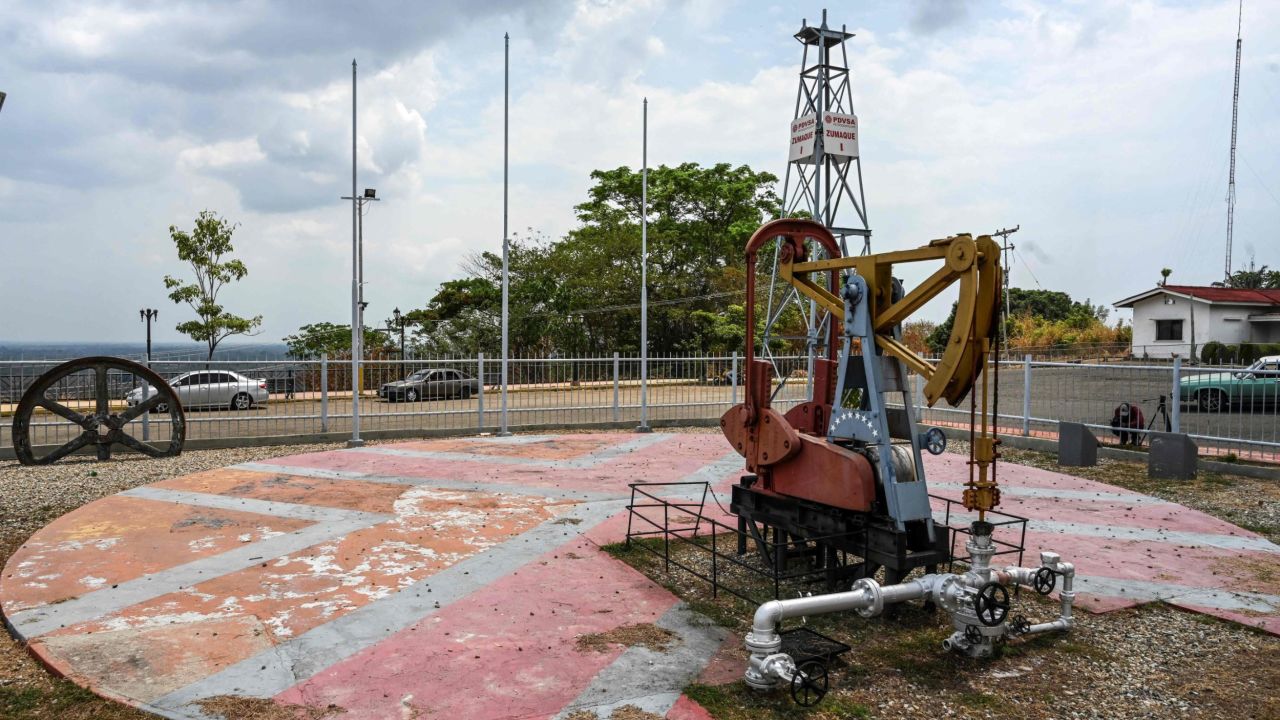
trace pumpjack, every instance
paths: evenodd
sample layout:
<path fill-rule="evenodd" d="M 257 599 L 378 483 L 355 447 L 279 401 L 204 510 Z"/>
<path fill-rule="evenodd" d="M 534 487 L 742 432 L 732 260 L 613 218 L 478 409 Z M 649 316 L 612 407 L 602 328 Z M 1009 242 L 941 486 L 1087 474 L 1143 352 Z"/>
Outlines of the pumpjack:
<path fill-rule="evenodd" d="M 837 553 L 862 558 L 862 562 L 830 568 L 829 582 L 845 591 L 766 603 L 759 608 L 745 644 L 752 655 L 745 678 L 750 686 L 763 689 L 790 682 L 793 696 L 811 698 L 819 676 L 825 693 L 825 668 L 799 668 L 781 649 L 777 625 L 785 618 L 851 609 L 870 617 L 899 602 L 921 598 L 950 612 L 955 630 L 943 646 L 976 657 L 988 655 L 1005 636 L 1070 629 L 1074 567 L 1052 552 L 1042 553 L 1039 568 L 992 568 L 994 526 L 986 517 L 1001 501 L 996 474 L 998 450 L 990 388 L 993 337 L 999 318 L 1002 272 L 998 245 L 988 236 L 954 235 L 908 250 L 844 257 L 833 235 L 820 223 L 803 219 L 779 219 L 761 226 L 746 243 L 746 332 L 744 399 L 719 420 L 727 441 L 745 458 L 746 473 L 733 490 L 731 507 L 744 531 L 765 547 L 762 532 L 815 542 L 833 564 Z M 814 360 L 810 396 L 783 413 L 771 407 L 776 379 L 773 364 L 755 355 L 758 253 L 775 241 L 773 276 L 828 314 L 826 356 Z M 947 439 L 938 427 L 921 432 L 914 415 L 909 373 L 922 379 L 924 403 L 969 404 L 969 474 L 961 502 L 976 517 L 967 531 L 968 572 L 938 573 L 939 567 L 952 561 L 949 529 L 935 524 L 921 452 L 943 453 Z M 936 361 L 924 358 L 902 343 L 902 323 L 952 285 L 959 285 L 955 319 L 945 349 Z M 1008 623 L 1009 587 L 1023 584 L 1047 595 L 1062 577 L 1062 614 L 1054 622 L 1033 624 L 1021 618 Z M 902 264 L 941 262 L 923 283 L 908 291 L 893 271 Z M 926 574 L 904 583 L 912 570 L 923 567 Z"/>

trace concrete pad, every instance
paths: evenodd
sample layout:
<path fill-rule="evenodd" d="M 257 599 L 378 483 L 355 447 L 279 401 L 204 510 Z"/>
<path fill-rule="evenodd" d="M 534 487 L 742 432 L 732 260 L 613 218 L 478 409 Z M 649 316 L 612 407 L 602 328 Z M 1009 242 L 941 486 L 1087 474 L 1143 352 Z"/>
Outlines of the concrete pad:
<path fill-rule="evenodd" d="M 704 514 L 732 524 L 724 508 L 743 465 L 718 434 L 598 434 L 450 439 L 297 455 L 175 478 L 91 503 L 49 524 L 13 555 L 0 578 L 0 607 L 10 627 L 42 661 L 96 692 L 172 718 L 202 718 L 193 700 L 228 693 L 341 708 L 347 718 L 397 718 L 428 711 L 441 718 L 564 717 L 577 708 L 601 713 L 628 703 L 676 720 L 707 720 L 706 711 L 679 693 L 688 682 L 724 683 L 740 677 L 743 655 L 740 639 L 696 620 L 674 596 L 598 549 L 626 537 L 631 482 L 709 482 L 716 491 Z M 1081 608 L 1099 612 L 1158 600 L 1280 633 L 1280 584 L 1268 579 L 1280 568 L 1280 549 L 1253 533 L 1172 503 L 1059 473 L 1005 464 L 999 470 L 1007 511 L 1029 517 L 1026 562 L 1048 548 L 1077 564 Z M 600 652 L 579 650 L 576 638 L 633 623 L 652 623 L 675 634 L 667 650 L 610 646 Z M 932 491 L 956 499 L 969 472 L 963 457 L 926 457 Z M 698 501 L 701 486 L 653 486 L 658 496 Z"/>

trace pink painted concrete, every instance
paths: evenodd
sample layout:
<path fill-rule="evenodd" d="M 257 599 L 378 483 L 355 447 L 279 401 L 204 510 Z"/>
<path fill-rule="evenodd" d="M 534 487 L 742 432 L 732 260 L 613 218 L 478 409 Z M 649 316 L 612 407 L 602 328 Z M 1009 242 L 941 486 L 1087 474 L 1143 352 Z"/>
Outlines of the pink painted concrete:
<path fill-rule="evenodd" d="M 548 553 L 521 570 L 428 617 L 412 627 L 278 695 L 279 700 L 323 706 L 333 703 L 348 710 L 343 720 L 379 720 L 396 716 L 407 705 L 440 717 L 503 718 L 549 717 L 573 701 L 593 677 L 623 651 L 619 646 L 602 653 L 577 649 L 576 642 L 581 635 L 602 632 L 630 623 L 653 623 L 671 607 L 675 598 L 627 566 L 612 560 L 591 544 L 578 539 Z"/>

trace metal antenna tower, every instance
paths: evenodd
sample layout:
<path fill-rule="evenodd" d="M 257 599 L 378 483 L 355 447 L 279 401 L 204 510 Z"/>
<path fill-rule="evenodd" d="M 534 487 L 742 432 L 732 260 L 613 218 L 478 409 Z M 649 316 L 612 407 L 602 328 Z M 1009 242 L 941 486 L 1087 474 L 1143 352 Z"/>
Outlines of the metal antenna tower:
<path fill-rule="evenodd" d="M 806 20 L 794 36 L 804 47 L 791 133 L 791 143 L 783 191 L 784 217 L 805 211 L 830 229 L 839 241 L 844 254 L 848 254 L 847 237 L 854 236 L 862 238 L 861 254 L 869 254 L 871 232 L 868 225 L 859 154 L 859 127 L 854 111 L 845 41 L 854 36 L 842 27 L 838 30 L 828 28 L 825 9 L 820 27 L 808 26 Z"/>
<path fill-rule="evenodd" d="M 849 255 L 848 237 L 861 238 L 860 254 L 870 253 L 870 237 L 860 163 L 858 122 L 854 111 L 845 41 L 854 36 L 842 26 L 838 31 L 829 27 L 824 9 L 820 27 L 808 26 L 806 19 L 794 37 L 804 47 L 793 119 L 790 128 L 790 143 L 782 196 L 782 216 L 793 217 L 806 213 L 826 226 L 838 240 L 842 255 Z M 772 363 L 776 374 L 783 379 L 775 391 L 775 396 L 786 386 L 790 371 L 780 366 L 773 351 L 789 342 L 804 341 L 807 351 L 805 390 L 811 395 L 816 359 L 824 350 L 830 316 L 813 302 L 802 299 L 787 282 L 779 282 L 776 274 L 779 246 L 775 245 L 773 270 L 769 282 L 761 356 Z M 814 246 L 815 259 L 825 254 L 820 246 Z"/>
<path fill-rule="evenodd" d="M 1238 28 L 1236 46 L 1232 121 L 1230 155 L 1229 183 L 1227 197 L 1227 224 L 1224 280 L 1229 282 L 1232 272 L 1232 251 L 1234 223 L 1234 210 L 1236 198 L 1235 179 L 1237 139 L 1238 105 L 1240 80 L 1242 45 L 1242 0 L 1240 0 L 1238 11 Z"/>

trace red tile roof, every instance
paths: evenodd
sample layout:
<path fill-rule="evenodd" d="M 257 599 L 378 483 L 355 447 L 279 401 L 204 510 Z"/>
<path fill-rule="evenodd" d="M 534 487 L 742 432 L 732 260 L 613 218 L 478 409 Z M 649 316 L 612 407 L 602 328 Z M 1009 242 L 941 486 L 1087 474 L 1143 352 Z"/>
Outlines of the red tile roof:
<path fill-rule="evenodd" d="M 1195 286 L 1167 285 L 1162 288 L 1175 293 L 1191 296 L 1212 302 L 1254 303 L 1280 305 L 1280 289 L 1247 289 L 1207 286 Z"/>

